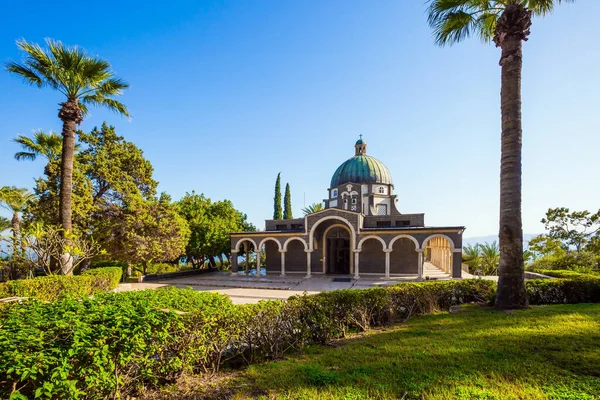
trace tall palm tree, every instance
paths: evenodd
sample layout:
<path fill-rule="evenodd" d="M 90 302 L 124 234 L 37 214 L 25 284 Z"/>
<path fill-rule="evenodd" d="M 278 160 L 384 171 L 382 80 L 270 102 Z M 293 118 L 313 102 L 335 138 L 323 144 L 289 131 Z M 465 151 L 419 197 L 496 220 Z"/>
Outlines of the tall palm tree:
<path fill-rule="evenodd" d="M 36 160 L 39 155 L 50 161 L 60 157 L 62 149 L 62 139 L 60 135 L 51 131 L 47 133 L 42 130 L 33 131 L 33 137 L 29 137 L 22 135 L 18 136 L 12 141 L 21 145 L 23 151 L 17 152 L 14 156 L 16 160 L 28 160 L 32 161 Z"/>
<path fill-rule="evenodd" d="M 485 42 L 494 41 L 495 45 L 501 48 L 500 64 L 501 68 L 501 110 L 502 122 L 500 188 L 500 221 L 499 225 L 500 253 L 499 278 L 496 305 L 497 309 L 506 309 L 527 307 L 528 302 L 524 284 L 524 274 L 521 205 L 521 152 L 522 148 L 521 93 L 522 43 L 529 37 L 532 16 L 543 16 L 552 11 L 555 5 L 560 4 L 561 0 L 429 0 L 428 21 L 434 32 L 436 43 L 441 46 L 454 44 L 474 34 Z M 568 3 L 575 0 L 562 0 Z"/>
<path fill-rule="evenodd" d="M 65 231 L 72 231 L 72 183 L 76 128 L 83 121 L 89 106 L 103 106 L 122 115 L 130 117 L 126 106 L 114 99 L 129 85 L 115 76 L 107 61 L 87 55 L 86 51 L 78 47 L 68 47 L 57 41 L 46 39 L 47 49 L 23 40 L 17 41 L 17 46 L 24 54 L 24 63 L 9 62 L 6 67 L 8 71 L 21 77 L 28 83 L 39 88 L 49 87 L 59 92 L 65 97 L 58 114 L 63 124 L 62 132 L 63 140 L 62 145 L 59 214 L 61 224 Z"/>
<path fill-rule="evenodd" d="M 12 213 L 11 228 L 12 230 L 13 252 L 17 252 L 20 247 L 21 249 L 21 226 L 20 215 L 25 209 L 27 205 L 35 196 L 28 190 L 24 188 L 20 188 L 5 186 L 0 188 L 0 206 L 8 210 Z"/>

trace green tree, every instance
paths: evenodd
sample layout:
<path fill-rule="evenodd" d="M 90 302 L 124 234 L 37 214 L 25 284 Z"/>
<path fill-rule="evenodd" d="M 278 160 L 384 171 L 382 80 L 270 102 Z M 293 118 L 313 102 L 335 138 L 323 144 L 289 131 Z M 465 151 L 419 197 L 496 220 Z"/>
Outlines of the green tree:
<path fill-rule="evenodd" d="M 284 202 L 283 219 L 293 219 L 292 207 L 291 202 L 291 197 L 290 186 L 288 182 L 286 185 L 284 198 Z"/>
<path fill-rule="evenodd" d="M 462 258 L 463 262 L 469 266 L 469 272 L 474 273 L 481 268 L 481 250 L 479 244 L 473 245 L 467 245 L 463 247 Z"/>
<path fill-rule="evenodd" d="M 278 173 L 275 186 L 274 205 L 274 210 L 273 219 L 277 220 L 281 220 L 283 217 L 282 213 L 281 196 L 281 181 L 280 174 L 282 173 Z"/>
<path fill-rule="evenodd" d="M 534 253 L 536 257 L 541 257 L 558 254 L 562 255 L 566 252 L 563 243 L 559 240 L 550 237 L 546 235 L 539 235 L 530 239 L 528 245 L 529 250 Z"/>
<path fill-rule="evenodd" d="M 219 257 L 223 254 L 230 258 L 230 233 L 244 231 L 255 231 L 256 229 L 253 225 L 247 222 L 247 216 L 234 208 L 232 203 L 228 200 L 213 202 L 202 194 L 199 195 L 192 191 L 184 196 L 177 204 L 179 213 L 186 219 L 191 231 L 190 239 L 186 248 L 186 256 L 195 268 L 199 268 L 208 259 L 212 267 L 216 267 L 215 257 Z"/>
<path fill-rule="evenodd" d="M 324 210 L 324 207 L 322 202 L 315 202 L 302 209 L 302 210 L 305 216 L 306 215 L 318 212 Z"/>
<path fill-rule="evenodd" d="M 523 242 L 521 207 L 521 152 L 522 148 L 521 93 L 522 43 L 529 37 L 532 15 L 542 16 L 552 11 L 555 5 L 561 3 L 560 0 L 429 0 L 428 21 L 434 31 L 436 43 L 442 46 L 459 42 L 473 34 L 486 42 L 494 41 L 495 45 L 501 48 L 500 64 L 501 68 L 501 110 L 502 124 L 501 147 L 500 208 L 500 257 L 498 289 L 495 303 L 498 309 L 525 308 L 528 304 L 524 281 Z"/>
<path fill-rule="evenodd" d="M 569 208 L 562 207 L 558 208 L 551 208 L 546 212 L 546 217 L 541 220 L 548 232 L 547 236 L 552 239 L 558 240 L 564 244 L 567 251 L 573 248 L 578 252 L 582 250 L 592 239 L 596 235 L 600 232 L 600 210 L 593 214 L 588 211 L 570 211 Z"/>
<path fill-rule="evenodd" d="M 124 261 L 130 264 L 140 265 L 142 274 L 147 274 L 148 265 L 153 262 L 170 262 L 179 258 L 185 251 L 190 232 L 187 222 L 177 211 L 177 207 L 171 204 L 170 197 L 163 193 L 159 199 L 149 201 L 137 196 L 131 196 L 127 198 L 121 215 L 113 220 L 111 237 L 103 244 L 111 258 Z"/>
<path fill-rule="evenodd" d="M 24 40 L 17 41 L 17 46 L 25 54 L 23 63 L 10 62 L 6 65 L 8 71 L 21 77 L 28 83 L 39 88 L 49 87 L 61 93 L 66 99 L 61 105 L 58 115 L 63 124 L 62 133 L 63 138 L 61 159 L 60 178 L 59 217 L 62 228 L 67 232 L 72 230 L 72 199 L 76 128 L 83 120 L 89 106 L 101 106 L 126 116 L 130 116 L 125 106 L 114 98 L 127 88 L 128 84 L 116 77 L 110 68 L 109 63 L 96 57 L 88 56 L 85 50 L 77 47 L 66 47 L 59 41 L 46 39 L 47 49 Z"/>

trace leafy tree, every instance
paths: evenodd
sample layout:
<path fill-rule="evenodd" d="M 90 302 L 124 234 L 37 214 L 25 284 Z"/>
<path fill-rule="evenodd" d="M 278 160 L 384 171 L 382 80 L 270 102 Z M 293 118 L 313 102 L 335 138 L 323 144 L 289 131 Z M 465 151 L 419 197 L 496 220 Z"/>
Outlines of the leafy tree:
<path fill-rule="evenodd" d="M 111 234 L 104 245 L 111 258 L 121 260 L 134 265 L 139 265 L 143 274 L 147 273 L 148 265 L 153 262 L 169 262 L 177 259 L 184 253 L 190 232 L 187 222 L 177 211 L 177 207 L 171 203 L 170 197 L 163 193 L 159 199 L 149 201 L 137 196 L 131 196 L 127 198 L 119 217 L 113 219 Z"/>
<path fill-rule="evenodd" d="M 470 245 L 463 247 L 463 262 L 469 266 L 470 272 L 474 273 L 478 272 L 484 275 L 496 275 L 499 263 L 499 250 L 496 241 L 490 243 Z"/>
<path fill-rule="evenodd" d="M 228 200 L 213 202 L 202 194 L 198 195 L 193 191 L 184 196 L 177 204 L 179 212 L 188 222 L 191 232 L 190 238 L 185 253 L 187 258 L 195 268 L 199 268 L 208 259 L 212 267 L 216 267 L 215 257 L 220 257 L 223 253 L 230 257 L 230 233 L 244 231 L 255 231 L 256 229 L 253 225 L 247 222 L 247 216 L 234 208 L 232 203 Z"/>
<path fill-rule="evenodd" d="M 534 253 L 536 257 L 542 257 L 554 254 L 563 254 L 566 252 L 564 248 L 563 244 L 560 240 L 550 237 L 546 235 L 539 235 L 530 239 L 528 246 L 530 251 Z"/>
<path fill-rule="evenodd" d="M 289 183 L 286 184 L 284 199 L 284 204 L 283 219 L 293 219 L 291 200 L 291 196 L 290 187 Z"/>
<path fill-rule="evenodd" d="M 324 207 L 322 202 L 315 202 L 302 209 L 302 210 L 305 216 L 306 215 L 318 212 L 324 210 Z"/>
<path fill-rule="evenodd" d="M 65 98 L 57 115 L 63 123 L 62 133 L 63 137 L 60 174 L 59 218 L 62 228 L 67 232 L 72 230 L 72 200 L 76 126 L 83 121 L 90 105 L 105 107 L 122 115 L 129 116 L 126 107 L 113 98 L 129 86 L 111 72 L 109 63 L 96 57 L 88 56 L 83 48 L 65 46 L 59 41 L 46 39 L 47 49 L 23 40 L 17 42 L 17 46 L 25 54 L 23 63 L 10 62 L 6 65 L 8 71 L 21 77 L 28 83 L 39 88 L 49 87 L 61 93 Z"/>
<path fill-rule="evenodd" d="M 274 210 L 273 219 L 278 220 L 282 219 L 283 217 L 282 213 L 281 196 L 281 181 L 280 174 L 282 173 L 278 173 L 275 186 L 274 205 Z"/>
<path fill-rule="evenodd" d="M 528 303 L 524 282 L 523 242 L 521 207 L 521 152 L 522 148 L 521 95 L 522 43 L 529 37 L 532 15 L 543 16 L 550 12 L 562 0 L 429 0 L 428 21 L 434 31 L 436 43 L 441 46 L 454 44 L 474 34 L 485 42 L 494 41 L 495 45 L 501 48 L 500 64 L 501 68 L 501 113 L 502 119 L 500 197 L 500 260 L 498 289 L 495 303 L 498 309 L 509 309 L 526 307 Z"/>
<path fill-rule="evenodd" d="M 463 247 L 462 258 L 463 262 L 468 265 L 471 273 L 473 273 L 479 269 L 481 265 L 481 250 L 479 244 L 469 245 Z"/>
<path fill-rule="evenodd" d="M 547 237 L 557 240 L 565 244 L 565 250 L 569 251 L 572 247 L 577 251 L 581 250 L 591 241 L 594 236 L 600 232 L 600 210 L 593 214 L 588 211 L 570 211 L 569 208 L 562 207 L 558 208 L 550 209 L 546 212 L 546 217 L 541 220 L 548 232 Z"/>

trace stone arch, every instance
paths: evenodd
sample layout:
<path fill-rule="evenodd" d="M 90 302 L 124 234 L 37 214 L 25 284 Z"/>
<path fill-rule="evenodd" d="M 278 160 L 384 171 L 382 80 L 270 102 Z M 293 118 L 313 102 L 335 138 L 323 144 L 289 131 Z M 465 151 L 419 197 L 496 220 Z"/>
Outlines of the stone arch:
<path fill-rule="evenodd" d="M 357 247 L 357 250 L 361 251 L 362 249 L 362 245 L 366 240 L 371 239 L 375 239 L 379 241 L 382 245 L 384 250 L 387 249 L 386 243 L 385 242 L 381 237 L 373 235 L 369 235 L 361 239 L 358 243 L 356 247 Z"/>
<path fill-rule="evenodd" d="M 388 249 L 392 250 L 393 248 L 394 242 L 400 239 L 405 238 L 411 240 L 415 245 L 415 249 L 419 249 L 421 248 L 418 242 L 413 236 L 407 235 L 397 235 L 391 240 L 388 246 Z"/>
<path fill-rule="evenodd" d="M 256 243 L 253 239 L 247 237 L 245 238 L 239 239 L 236 244 L 235 249 L 236 252 L 239 252 L 241 244 L 246 241 L 249 241 L 254 245 L 255 251 L 258 247 Z"/>
<path fill-rule="evenodd" d="M 330 220 L 337 220 L 343 222 L 350 229 L 351 235 L 351 243 L 354 243 L 356 236 L 356 232 L 354 228 L 350 222 L 346 219 L 338 216 L 329 216 L 321 219 L 314 224 L 311 229 L 309 235 L 309 249 L 312 250 L 314 249 L 314 235 L 317 227 L 323 222 Z"/>
<path fill-rule="evenodd" d="M 279 250 L 283 249 L 282 248 L 280 241 L 273 237 L 267 237 L 263 239 L 262 239 L 258 246 L 259 250 L 267 241 L 273 241 L 277 243 Z"/>
<path fill-rule="evenodd" d="M 323 233 L 323 242 L 321 250 L 323 255 L 322 260 L 322 271 L 325 275 L 327 268 L 327 249 L 326 242 L 328 233 L 335 228 L 342 228 L 347 230 L 349 234 L 350 248 L 350 273 L 353 273 L 354 265 L 354 257 L 352 257 L 352 252 L 356 245 L 355 241 L 355 237 L 353 233 L 352 227 L 342 223 L 338 223 L 327 227 Z"/>
<path fill-rule="evenodd" d="M 419 248 L 424 249 L 425 249 L 427 244 L 431 239 L 439 237 L 442 238 L 446 239 L 450 245 L 450 249 L 454 252 L 455 247 L 454 243 L 451 238 L 446 235 L 442 234 L 433 234 L 424 239 L 422 246 Z"/>
<path fill-rule="evenodd" d="M 288 248 L 288 244 L 292 241 L 296 240 L 302 242 L 305 250 L 308 250 L 308 245 L 306 241 L 303 238 L 299 237 L 290 237 L 284 242 L 283 246 L 283 250 L 286 250 L 286 252 Z"/>

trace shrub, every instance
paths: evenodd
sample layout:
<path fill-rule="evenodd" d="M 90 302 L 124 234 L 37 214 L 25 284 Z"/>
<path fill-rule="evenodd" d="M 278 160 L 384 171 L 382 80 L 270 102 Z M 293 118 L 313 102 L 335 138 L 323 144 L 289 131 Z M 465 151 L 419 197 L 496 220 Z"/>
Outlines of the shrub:
<path fill-rule="evenodd" d="M 68 275 L 53 275 L 21 280 L 8 281 L 0 286 L 0 298 L 13 296 L 24 297 L 34 297 L 43 301 L 52 301 L 60 298 L 69 296 L 81 298 L 113 289 L 117 286 L 121 278 L 121 269 L 113 267 L 111 268 L 105 268 L 89 270 L 78 276 Z"/>
<path fill-rule="evenodd" d="M 600 302 L 600 277 L 588 276 L 584 276 L 568 279 L 539 279 L 529 280 L 525 282 L 530 304 L 534 305 L 539 304 L 589 303 L 595 303 Z"/>
<path fill-rule="evenodd" d="M 589 273 L 595 271 L 600 273 L 600 256 L 588 251 L 578 251 L 580 252 L 559 253 L 545 256 L 533 261 L 530 269 L 537 272 L 539 270 L 572 270 L 578 272 Z"/>
<path fill-rule="evenodd" d="M 589 277 L 600 277 L 600 274 L 578 272 L 570 270 L 547 270 L 539 269 L 534 272 L 536 272 L 545 275 L 558 278 L 565 278 L 569 279 Z"/>

